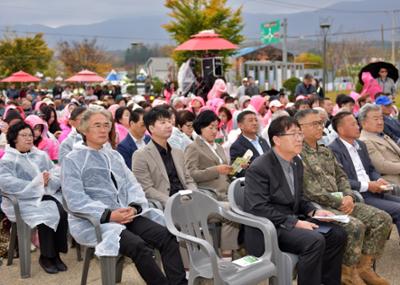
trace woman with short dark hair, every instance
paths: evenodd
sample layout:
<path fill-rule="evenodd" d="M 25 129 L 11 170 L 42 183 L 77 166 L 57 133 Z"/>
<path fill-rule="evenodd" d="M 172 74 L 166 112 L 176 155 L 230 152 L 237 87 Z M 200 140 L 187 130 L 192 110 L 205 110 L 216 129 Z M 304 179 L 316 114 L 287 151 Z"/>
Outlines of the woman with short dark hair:
<path fill-rule="evenodd" d="M 225 207 L 229 207 L 227 200 L 227 192 L 230 182 L 228 176 L 232 172 L 232 167 L 228 164 L 228 160 L 222 147 L 215 142 L 218 131 L 218 126 L 220 121 L 217 115 L 212 110 L 205 110 L 199 114 L 193 123 L 194 130 L 198 135 L 192 144 L 186 147 L 185 154 L 185 167 L 188 169 L 191 176 L 199 187 L 209 188 L 214 190 L 218 200 L 223 202 Z M 234 224 L 223 224 L 222 228 L 221 241 L 221 249 L 224 253 L 238 248 L 237 241 L 238 230 Z"/>
<path fill-rule="evenodd" d="M 46 153 L 35 147 L 33 143 L 34 133 L 33 129 L 26 122 L 20 122 L 10 127 L 7 133 L 7 140 L 9 145 L 6 147 L 5 154 L 0 161 L 0 188 L 2 192 L 15 197 L 19 203 L 22 219 L 29 227 L 33 228 L 37 226 L 39 235 L 40 247 L 41 254 L 39 260 L 40 265 L 46 272 L 51 274 L 67 270 L 67 266 L 62 261 L 59 254 L 61 252 L 66 253 L 68 248 L 67 245 L 67 215 L 61 204 L 60 178 L 59 167 L 55 166 L 49 158 Z M 16 220 L 14 209 L 11 203 L 8 199 L 3 197 L 1 207 L 3 212 L 7 215 L 8 219 L 15 222 Z"/>

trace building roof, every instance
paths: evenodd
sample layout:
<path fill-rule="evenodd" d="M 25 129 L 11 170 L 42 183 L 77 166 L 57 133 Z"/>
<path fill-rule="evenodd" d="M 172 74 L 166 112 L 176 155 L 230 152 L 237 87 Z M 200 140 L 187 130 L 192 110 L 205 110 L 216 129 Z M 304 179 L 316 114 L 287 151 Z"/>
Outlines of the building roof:
<path fill-rule="evenodd" d="M 262 45 L 264 46 L 258 46 L 246 47 L 238 50 L 233 56 L 234 57 L 241 57 L 251 53 L 257 50 L 265 47 L 267 45 Z"/>
<path fill-rule="evenodd" d="M 282 60 L 282 51 L 281 49 L 271 45 L 260 45 L 262 46 L 257 46 L 247 47 L 240 49 L 232 56 L 235 58 L 239 58 L 243 57 L 247 60 L 269 60 L 273 61 Z M 293 54 L 289 52 L 288 53 L 288 59 L 293 58 Z"/>

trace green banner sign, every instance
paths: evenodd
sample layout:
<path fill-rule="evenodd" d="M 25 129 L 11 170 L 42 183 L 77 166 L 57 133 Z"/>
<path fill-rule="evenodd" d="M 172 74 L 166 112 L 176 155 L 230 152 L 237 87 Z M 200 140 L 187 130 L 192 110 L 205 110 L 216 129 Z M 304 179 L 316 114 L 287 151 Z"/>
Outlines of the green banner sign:
<path fill-rule="evenodd" d="M 277 21 L 263 23 L 260 25 L 261 33 L 261 42 L 264 44 L 272 44 L 279 43 L 281 38 L 281 25 L 280 20 L 275 20 Z"/>

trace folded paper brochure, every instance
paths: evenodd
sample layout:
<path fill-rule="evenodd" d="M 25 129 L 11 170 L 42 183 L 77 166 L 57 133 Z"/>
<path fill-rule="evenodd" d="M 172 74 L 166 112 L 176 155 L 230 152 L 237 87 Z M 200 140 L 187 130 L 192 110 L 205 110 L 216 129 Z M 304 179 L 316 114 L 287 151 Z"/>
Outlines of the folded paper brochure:
<path fill-rule="evenodd" d="M 248 164 L 253 155 L 253 153 L 249 148 L 242 157 L 237 157 L 233 163 L 232 164 L 232 171 L 228 174 L 232 176 L 233 176 L 241 171 L 242 169 L 241 165 L 244 164 Z"/>
<path fill-rule="evenodd" d="M 254 256 L 249 255 L 233 261 L 231 262 L 242 267 L 248 266 L 250 265 L 258 262 L 262 260 L 261 259 Z"/>
<path fill-rule="evenodd" d="M 321 221 L 328 220 L 332 220 L 343 223 L 347 223 L 351 220 L 350 219 L 348 215 L 335 215 L 331 216 L 313 216 L 314 219 L 321 220 Z"/>

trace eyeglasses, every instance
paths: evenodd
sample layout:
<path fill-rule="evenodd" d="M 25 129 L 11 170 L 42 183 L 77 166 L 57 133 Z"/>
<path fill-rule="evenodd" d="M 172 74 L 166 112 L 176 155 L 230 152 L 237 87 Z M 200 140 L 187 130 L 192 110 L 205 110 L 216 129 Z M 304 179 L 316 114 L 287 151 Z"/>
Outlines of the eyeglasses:
<path fill-rule="evenodd" d="M 311 122 L 300 124 L 300 126 L 306 125 L 310 125 L 315 128 L 320 127 L 324 127 L 325 125 L 325 121 L 320 120 L 322 121 L 317 121 Z"/>
<path fill-rule="evenodd" d="M 193 123 L 187 123 L 185 124 L 184 125 L 188 128 L 193 128 Z"/>
<path fill-rule="evenodd" d="M 19 136 L 25 139 L 28 138 L 33 138 L 33 135 L 31 134 L 20 134 L 17 136 Z"/>
<path fill-rule="evenodd" d="M 304 137 L 304 134 L 302 133 L 283 133 L 278 136 L 292 136 L 296 139 L 300 138 L 301 139 L 305 138 Z"/>
<path fill-rule="evenodd" d="M 100 130 L 104 129 L 109 130 L 111 129 L 111 124 L 107 123 L 103 124 L 95 124 L 94 126 L 88 127 L 91 129 Z"/>

